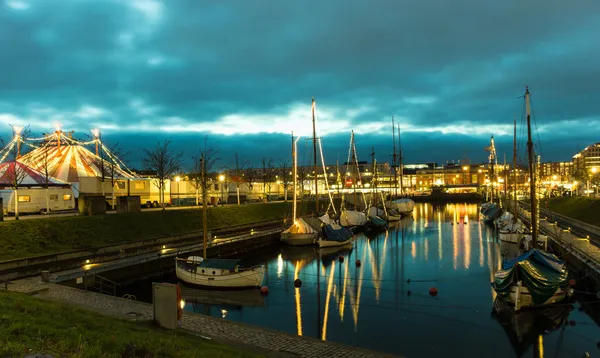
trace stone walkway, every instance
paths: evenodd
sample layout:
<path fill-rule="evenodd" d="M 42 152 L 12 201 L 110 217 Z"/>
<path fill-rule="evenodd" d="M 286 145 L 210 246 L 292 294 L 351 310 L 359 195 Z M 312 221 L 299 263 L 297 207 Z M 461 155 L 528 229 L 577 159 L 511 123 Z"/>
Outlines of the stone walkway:
<path fill-rule="evenodd" d="M 354 357 L 359 358 L 392 357 L 394 356 L 329 342 L 325 342 L 314 338 L 302 337 L 281 332 L 188 312 L 184 312 L 180 325 L 181 328 L 210 338 L 228 344 L 252 347 L 254 351 L 268 356 L 309 357 L 319 358 L 324 357 Z M 9 286 L 10 291 L 32 294 L 39 298 L 54 300 L 77 306 L 103 314 L 131 320 L 153 320 L 153 309 L 152 305 L 136 301 L 119 298 L 50 283 L 42 283 L 40 277 L 13 281 Z"/>

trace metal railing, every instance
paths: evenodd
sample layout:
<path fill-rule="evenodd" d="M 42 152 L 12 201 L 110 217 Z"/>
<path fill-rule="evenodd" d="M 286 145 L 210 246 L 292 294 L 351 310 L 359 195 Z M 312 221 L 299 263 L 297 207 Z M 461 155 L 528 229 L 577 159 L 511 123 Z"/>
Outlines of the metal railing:
<path fill-rule="evenodd" d="M 8 280 L 2 279 L 0 279 L 0 287 L 4 287 L 4 290 L 7 291 L 8 291 L 8 285 L 13 283 Z"/>
<path fill-rule="evenodd" d="M 93 273 L 89 273 L 86 271 L 84 275 L 84 286 L 85 290 L 94 289 L 100 292 L 100 293 L 109 294 L 116 296 L 117 288 L 119 284 L 113 281 Z M 89 287 L 88 282 L 89 281 L 88 277 L 92 277 L 95 283 Z"/>

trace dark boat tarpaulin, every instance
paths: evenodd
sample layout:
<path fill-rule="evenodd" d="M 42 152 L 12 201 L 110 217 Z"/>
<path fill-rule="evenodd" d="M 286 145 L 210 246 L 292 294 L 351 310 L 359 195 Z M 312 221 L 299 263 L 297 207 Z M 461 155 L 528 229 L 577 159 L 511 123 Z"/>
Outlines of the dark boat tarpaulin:
<path fill-rule="evenodd" d="M 516 284 L 520 280 L 523 286 L 527 287 L 535 305 L 541 305 L 554 295 L 558 288 L 566 288 L 568 284 L 568 274 L 564 262 L 560 260 L 554 255 L 535 249 L 505 263 L 503 269 L 496 273 L 492 285 L 495 291 L 500 295 L 505 297 L 509 294 L 511 286 Z"/>

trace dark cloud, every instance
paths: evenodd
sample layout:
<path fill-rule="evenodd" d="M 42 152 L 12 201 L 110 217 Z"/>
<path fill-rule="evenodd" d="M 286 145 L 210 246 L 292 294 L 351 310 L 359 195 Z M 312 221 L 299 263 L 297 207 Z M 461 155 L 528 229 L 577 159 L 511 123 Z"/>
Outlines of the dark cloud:
<path fill-rule="evenodd" d="M 165 136 L 165 126 L 179 124 L 179 133 L 169 133 L 186 151 L 203 134 L 186 134 L 186 123 L 209 130 L 215 126 L 225 126 L 220 118 L 231 114 L 263 116 L 254 129 L 261 132 L 273 126 L 273 117 L 286 118 L 296 103 L 310 104 L 311 95 L 317 98 L 319 109 L 331 112 L 323 122 L 348 121 L 343 133 L 326 135 L 328 154 L 345 153 L 349 128 L 363 128 L 361 156 L 366 156 L 372 146 L 392 149 L 387 129 L 364 130 L 364 124 L 386 121 L 394 114 L 407 129 L 406 155 L 415 161 L 459 159 L 467 155 L 486 159 L 481 150 L 495 131 L 500 145 L 510 142 L 512 117 L 522 118 L 524 86 L 529 84 L 545 157 L 568 159 L 577 146 L 597 141 L 586 125 L 600 124 L 599 79 L 600 50 L 594 36 L 600 32 L 600 4 L 597 0 L 480 2 L 472 0 L 451 1 L 326 1 L 282 2 L 271 0 L 258 2 L 238 1 L 219 2 L 192 0 L 173 2 L 149 0 L 64 1 L 18 0 L 29 8 L 15 9 L 8 0 L 0 10 L 0 123 L 20 121 L 39 126 L 59 120 L 83 132 L 103 122 L 107 134 L 136 149 Z M 268 154 L 287 143 L 288 134 L 213 136 L 224 152 L 238 147 L 245 153 Z M 344 111 L 360 109 L 360 113 L 349 115 Z M 454 134 L 463 127 L 469 135 Z"/>

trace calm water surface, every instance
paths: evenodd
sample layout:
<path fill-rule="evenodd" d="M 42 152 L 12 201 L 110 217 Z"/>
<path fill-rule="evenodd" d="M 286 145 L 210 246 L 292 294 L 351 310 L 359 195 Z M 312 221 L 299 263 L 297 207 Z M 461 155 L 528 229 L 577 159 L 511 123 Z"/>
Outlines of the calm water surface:
<path fill-rule="evenodd" d="M 539 316 L 520 316 L 518 325 L 503 324 L 492 312 L 496 296 L 490 285 L 494 273 L 502 264 L 501 249 L 491 229 L 478 221 L 478 206 L 474 204 L 451 204 L 435 207 L 430 204 L 417 204 L 412 218 L 406 218 L 387 231 L 369 237 L 358 235 L 351 250 L 320 252 L 313 247 L 301 248 L 283 247 L 268 257 L 243 261 L 247 265 L 263 263 L 267 271 L 264 284 L 269 287 L 269 295 L 262 298 L 257 291 L 213 293 L 184 288 L 187 310 L 306 336 L 358 346 L 410 357 L 514 357 L 518 356 L 581 357 L 586 350 L 592 357 L 599 356 L 600 327 L 575 303 L 571 312 L 564 314 L 566 306 Z M 438 289 L 437 298 L 429 295 L 430 286 Z M 302 280 L 302 288 L 293 288 L 295 278 Z M 357 267 L 355 261 L 360 260 L 362 265 Z M 338 262 L 341 255 L 344 259 L 343 263 Z"/>

